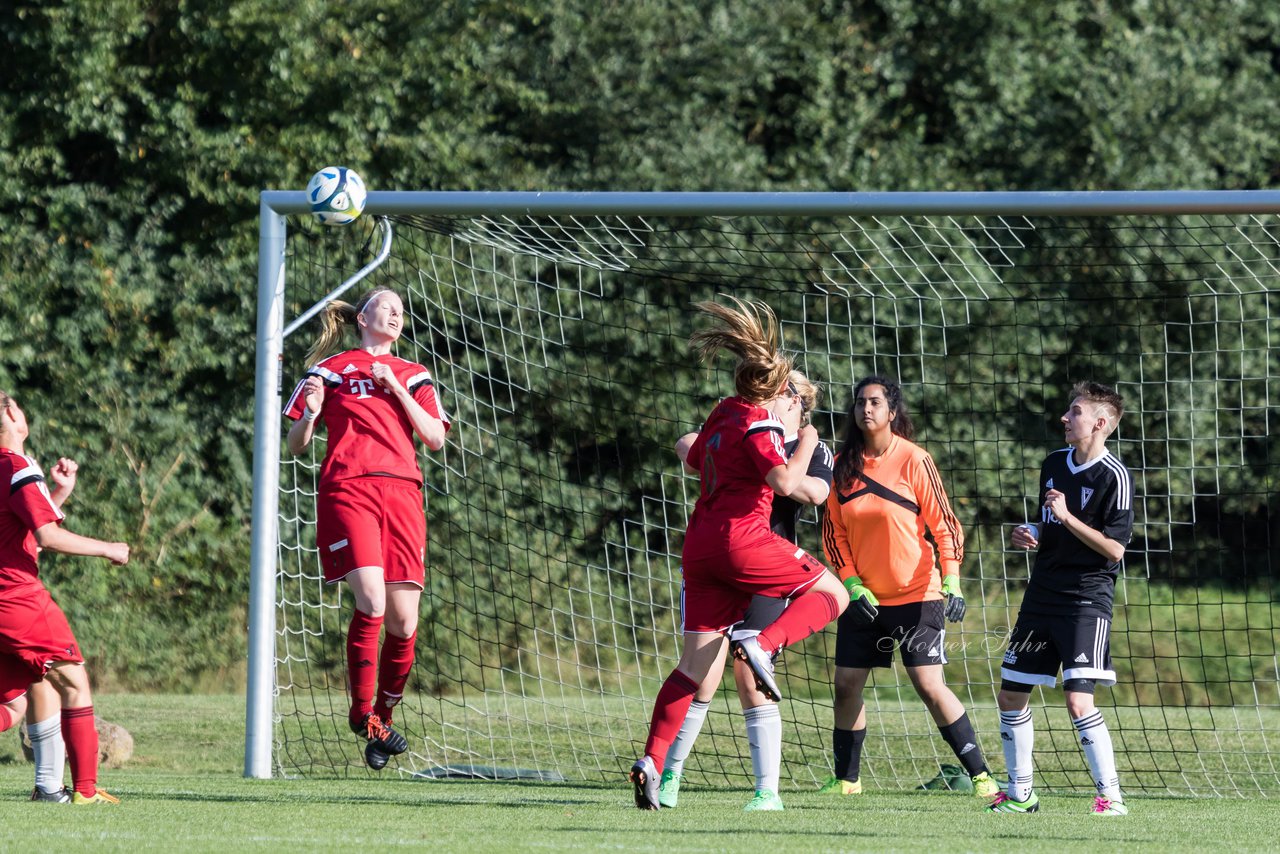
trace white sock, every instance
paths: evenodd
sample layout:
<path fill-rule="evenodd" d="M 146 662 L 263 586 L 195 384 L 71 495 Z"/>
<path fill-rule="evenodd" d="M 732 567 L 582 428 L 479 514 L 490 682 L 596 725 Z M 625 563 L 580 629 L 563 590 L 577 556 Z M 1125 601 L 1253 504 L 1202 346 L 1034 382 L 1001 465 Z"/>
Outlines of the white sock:
<path fill-rule="evenodd" d="M 45 720 L 28 726 L 28 733 L 32 746 L 35 765 L 35 786 L 47 793 L 55 793 L 62 790 L 64 783 L 64 772 L 66 760 L 66 751 L 61 732 L 61 712 Z"/>
<path fill-rule="evenodd" d="M 1113 800 L 1122 800 L 1114 758 L 1113 743 L 1101 711 L 1096 710 L 1073 722 L 1080 737 L 1080 743 L 1092 774 L 1098 794 Z"/>
<path fill-rule="evenodd" d="M 704 702 L 695 700 L 691 703 L 679 732 L 669 748 L 664 764 L 664 770 L 668 770 L 677 776 L 681 774 L 684 763 L 690 753 L 703 725 L 709 709 L 710 701 Z"/>
<path fill-rule="evenodd" d="M 1018 711 L 1000 711 L 1000 732 L 1008 775 L 1007 796 L 1020 802 L 1028 800 L 1032 792 L 1033 776 L 1033 752 L 1034 730 L 1031 712 L 1029 708 Z"/>
<path fill-rule="evenodd" d="M 766 704 L 745 710 L 744 714 L 753 767 L 756 779 L 756 791 L 765 790 L 777 793 L 780 773 L 782 729 L 780 711 L 777 705 L 773 703 Z"/>

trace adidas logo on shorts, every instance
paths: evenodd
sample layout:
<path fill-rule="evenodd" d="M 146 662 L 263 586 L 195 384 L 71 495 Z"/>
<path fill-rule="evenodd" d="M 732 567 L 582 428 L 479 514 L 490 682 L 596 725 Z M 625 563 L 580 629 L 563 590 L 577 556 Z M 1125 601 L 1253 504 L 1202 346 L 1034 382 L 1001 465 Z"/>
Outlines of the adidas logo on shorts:
<path fill-rule="evenodd" d="M 1088 663 L 1088 658 L 1086 654 L 1082 653 L 1074 659 L 1074 663 Z"/>
<path fill-rule="evenodd" d="M 931 658 L 939 658 L 939 652 L 937 647 L 931 647 L 928 652 L 928 656 Z"/>

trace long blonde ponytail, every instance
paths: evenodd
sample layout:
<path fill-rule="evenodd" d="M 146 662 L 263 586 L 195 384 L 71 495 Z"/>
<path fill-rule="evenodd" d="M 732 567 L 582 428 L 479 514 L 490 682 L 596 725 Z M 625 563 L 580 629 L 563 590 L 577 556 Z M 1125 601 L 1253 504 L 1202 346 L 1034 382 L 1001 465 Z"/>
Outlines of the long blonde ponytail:
<path fill-rule="evenodd" d="M 792 360 L 779 350 L 779 329 L 776 317 L 768 306 L 759 302 L 746 302 L 729 296 L 735 308 L 708 301 L 694 304 L 694 308 L 718 321 L 714 327 L 693 333 L 689 342 L 705 362 L 721 350 L 727 350 L 739 358 L 734 370 L 735 387 L 738 395 L 751 403 L 761 404 L 776 397 L 787 380 L 792 368 Z"/>

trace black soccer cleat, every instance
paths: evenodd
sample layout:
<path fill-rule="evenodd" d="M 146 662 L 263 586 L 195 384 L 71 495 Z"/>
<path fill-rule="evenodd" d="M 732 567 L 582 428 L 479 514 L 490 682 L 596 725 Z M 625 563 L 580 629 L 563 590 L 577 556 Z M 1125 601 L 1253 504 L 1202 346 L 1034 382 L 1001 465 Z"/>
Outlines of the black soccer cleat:
<path fill-rule="evenodd" d="M 55 792 L 47 792 L 36 786 L 33 790 L 30 800 L 34 802 L 42 802 L 63 804 L 72 802 L 72 792 L 65 787 Z"/>
<path fill-rule="evenodd" d="M 383 722 L 376 713 L 368 713 L 357 723 L 352 723 L 352 731 L 366 738 L 371 745 L 376 745 L 378 749 L 389 756 L 404 753 L 408 747 L 407 739 L 401 734 Z"/>
<path fill-rule="evenodd" d="M 366 764 L 371 770 L 380 771 L 388 764 L 390 758 L 389 754 L 380 748 L 376 742 L 371 741 L 366 744 L 364 752 L 364 756 Z"/>

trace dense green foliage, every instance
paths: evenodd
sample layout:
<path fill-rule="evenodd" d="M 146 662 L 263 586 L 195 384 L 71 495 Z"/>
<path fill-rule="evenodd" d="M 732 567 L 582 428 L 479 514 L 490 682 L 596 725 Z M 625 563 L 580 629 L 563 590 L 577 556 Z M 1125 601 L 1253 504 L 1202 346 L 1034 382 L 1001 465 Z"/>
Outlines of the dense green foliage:
<path fill-rule="evenodd" d="M 140 687 L 177 685 L 233 667 L 242 658 L 247 561 L 258 191 L 300 185 L 320 165 L 339 161 L 358 168 L 375 189 L 765 189 L 1250 188 L 1276 184 L 1280 120 L 1272 106 L 1280 75 L 1280 12 L 1269 2 L 1108 5 L 997 0 L 969 3 L 749 0 L 721 8 L 686 0 L 633 4 L 573 0 L 321 2 L 317 0 L 5 3 L 0 22 L 9 59 L 0 86 L 0 189 L 0 387 L 16 395 L 35 419 L 29 451 L 48 463 L 61 454 L 80 459 L 83 478 L 68 508 L 72 530 L 132 542 L 136 560 L 120 571 L 83 559 L 45 559 L 51 585 L 71 590 L 66 607 L 100 673 Z"/>

